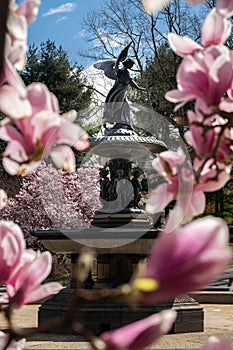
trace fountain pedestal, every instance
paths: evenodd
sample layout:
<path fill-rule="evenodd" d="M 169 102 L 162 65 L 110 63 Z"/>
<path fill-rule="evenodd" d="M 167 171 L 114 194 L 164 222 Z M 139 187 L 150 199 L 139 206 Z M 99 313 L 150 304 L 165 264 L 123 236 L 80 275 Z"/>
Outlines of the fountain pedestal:
<path fill-rule="evenodd" d="M 84 246 L 94 247 L 97 255 L 97 278 L 94 282 L 89 277 L 87 286 L 94 289 L 101 288 L 111 288 L 123 283 L 128 282 L 139 260 L 146 258 L 152 247 L 160 229 L 153 228 L 149 224 L 147 215 L 139 206 L 140 190 L 138 174 L 134 173 L 134 182 L 132 178 L 132 165 L 138 157 L 144 161 L 147 156 L 151 157 L 166 149 L 166 145 L 152 136 L 138 136 L 135 131 L 126 129 L 117 128 L 110 136 L 104 136 L 90 140 L 90 151 L 99 156 L 109 158 L 101 174 L 100 194 L 103 208 L 96 212 L 90 227 L 83 229 L 57 230 L 45 230 L 37 231 L 33 234 L 39 238 L 47 249 L 53 252 L 71 254 L 75 259 Z M 99 301 L 89 306 L 84 307 L 75 314 L 76 320 L 97 334 L 107 330 L 116 328 L 168 308 L 173 308 L 177 311 L 178 315 L 171 332 L 175 333 L 203 331 L 203 310 L 193 298 L 187 296 L 173 300 L 169 303 L 152 306 L 144 306 L 134 310 L 122 304 L 118 304 L 108 301 Z M 39 312 L 39 324 L 55 316 L 60 316 L 66 311 L 72 297 L 72 282 L 71 285 L 41 305 Z M 58 332 L 67 332 L 63 329 Z"/>
<path fill-rule="evenodd" d="M 75 319 L 93 332 L 98 335 L 104 331 L 115 328 L 151 315 L 165 309 L 172 308 L 177 311 L 177 318 L 170 333 L 199 332 L 204 331 L 204 314 L 203 309 L 198 302 L 189 296 L 184 296 L 181 298 L 177 298 L 171 302 L 153 306 L 145 306 L 141 307 L 136 310 L 131 309 L 125 305 L 107 301 L 96 302 L 94 305 L 84 307 L 75 314 Z M 110 248 L 96 248 L 99 257 L 97 273 L 97 278 L 93 287 L 94 288 L 108 287 L 126 281 L 139 259 L 146 257 L 152 246 L 158 232 L 157 230 L 149 230 L 140 238 L 124 245 Z M 105 229 L 98 229 L 99 239 L 97 232 L 94 234 L 93 228 L 85 230 L 39 230 L 34 233 L 43 243 L 48 250 L 59 253 L 64 252 L 76 258 L 85 244 L 92 239 L 101 240 L 103 245 L 109 244 L 109 239 L 113 242 L 116 238 L 120 236 L 127 241 L 129 236 L 133 234 L 132 230 L 115 229 L 115 234 L 113 230 Z M 44 302 L 39 309 L 38 319 L 39 325 L 46 321 L 55 317 L 60 317 L 67 310 L 73 294 L 72 283 L 56 295 Z M 115 280 L 116 270 L 122 268 L 127 273 L 120 275 Z M 65 333 L 71 332 L 63 328 L 54 332 Z M 110 238 L 105 237 L 109 232 Z M 119 268 L 119 261 L 121 265 Z"/>

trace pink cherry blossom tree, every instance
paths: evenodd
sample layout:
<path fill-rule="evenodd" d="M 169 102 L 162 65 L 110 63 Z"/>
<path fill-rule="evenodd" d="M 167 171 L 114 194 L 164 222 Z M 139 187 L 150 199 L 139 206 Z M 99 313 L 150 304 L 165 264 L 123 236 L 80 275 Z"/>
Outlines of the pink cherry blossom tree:
<path fill-rule="evenodd" d="M 62 170 L 56 169 L 50 164 L 42 163 L 37 170 L 27 175 L 23 176 L 22 181 L 22 185 L 18 194 L 14 197 L 9 199 L 7 204 L 1 212 L 2 218 L 9 220 L 10 218 L 21 227 L 26 237 L 30 236 L 32 232 L 38 229 L 48 229 L 71 228 L 80 227 L 91 222 L 95 211 L 100 207 L 99 196 L 99 178 L 98 169 L 80 168 L 75 172 L 70 173 Z M 58 186 L 61 188 L 62 196 L 58 190 Z"/>

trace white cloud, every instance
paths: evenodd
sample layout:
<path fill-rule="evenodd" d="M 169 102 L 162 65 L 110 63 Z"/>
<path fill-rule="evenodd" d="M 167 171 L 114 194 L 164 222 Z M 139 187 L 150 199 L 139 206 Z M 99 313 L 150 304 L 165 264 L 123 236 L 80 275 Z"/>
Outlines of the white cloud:
<path fill-rule="evenodd" d="M 75 34 L 73 38 L 75 39 L 84 38 L 86 37 L 86 33 L 87 34 L 85 29 L 83 29 L 81 30 Z"/>
<path fill-rule="evenodd" d="M 105 30 L 103 28 L 99 28 L 98 30 L 98 34 L 106 45 L 108 45 L 113 48 L 116 48 L 120 46 L 124 46 L 125 44 L 125 35 L 123 34 L 117 33 L 119 34 L 110 34 Z M 97 47 L 99 45 L 99 41 L 97 40 L 96 39 L 97 43 Z"/>
<path fill-rule="evenodd" d="M 63 4 L 55 8 L 50 8 L 49 11 L 43 14 L 43 17 L 48 16 L 49 16 L 59 13 L 74 12 L 76 8 L 76 3 L 74 3 L 68 2 L 70 3 Z"/>
<path fill-rule="evenodd" d="M 55 21 L 55 23 L 59 23 L 68 19 L 68 16 L 63 16 L 59 18 Z"/>

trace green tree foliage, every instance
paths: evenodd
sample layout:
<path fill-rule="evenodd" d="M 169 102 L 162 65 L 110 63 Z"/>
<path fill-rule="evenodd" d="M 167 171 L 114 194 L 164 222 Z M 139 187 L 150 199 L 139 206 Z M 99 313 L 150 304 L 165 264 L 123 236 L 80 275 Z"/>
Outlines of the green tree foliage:
<path fill-rule="evenodd" d="M 167 42 L 159 47 L 157 51 L 157 55 L 152 59 L 147 58 L 146 65 L 144 71 L 144 79 L 147 83 L 147 87 L 149 91 L 150 105 L 159 113 L 164 115 L 167 114 L 172 114 L 174 106 L 164 98 L 166 92 L 172 89 L 175 89 L 177 84 L 176 81 L 176 76 L 177 70 L 181 60 L 178 56 L 174 54 L 172 50 L 168 47 Z M 142 99 L 144 96 L 142 93 L 141 95 Z"/>
<path fill-rule="evenodd" d="M 58 99 L 61 112 L 65 112 L 71 109 L 75 109 L 77 111 L 87 108 L 90 103 L 91 92 L 93 91 L 85 86 L 85 80 L 82 75 L 83 68 L 77 64 L 72 65 L 69 61 L 67 53 L 63 50 L 62 46 L 56 47 L 55 42 L 48 40 L 46 42 L 42 42 L 39 47 L 32 45 L 29 47 L 26 66 L 23 72 L 21 72 L 21 76 L 26 84 L 27 85 L 33 82 L 41 82 L 47 85 L 48 89 L 55 94 Z"/>

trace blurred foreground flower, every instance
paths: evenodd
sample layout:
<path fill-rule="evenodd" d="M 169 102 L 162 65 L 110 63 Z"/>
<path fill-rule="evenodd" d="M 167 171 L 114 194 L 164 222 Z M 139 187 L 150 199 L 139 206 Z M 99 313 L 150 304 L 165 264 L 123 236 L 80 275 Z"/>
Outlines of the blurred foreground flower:
<path fill-rule="evenodd" d="M 167 6 L 172 1 L 170 0 L 139 0 L 142 4 L 143 7 L 145 11 L 148 15 L 153 15 L 154 12 L 157 12 L 161 10 Z M 224 16 L 231 17 L 233 14 L 233 2 L 230 0 L 218 0 L 217 3 L 217 9 L 220 14 Z M 186 0 L 186 2 L 190 4 L 195 5 L 205 2 L 205 0 Z"/>
<path fill-rule="evenodd" d="M 170 0 L 138 0 L 141 2 L 145 12 L 149 15 L 153 15 L 154 12 L 157 12 L 161 10 L 167 6 L 172 1 Z M 206 0 L 187 0 L 185 1 L 191 4 L 198 4 L 203 2 Z"/>
<path fill-rule="evenodd" d="M 6 288 L 8 296 L 7 300 L 18 308 L 25 304 L 40 300 L 50 295 L 54 294 L 58 292 L 63 288 L 60 284 L 56 282 L 52 282 L 40 285 L 43 280 L 48 277 L 52 267 L 52 257 L 50 253 L 46 252 L 40 253 L 39 251 L 35 252 L 31 250 L 25 250 L 21 258 L 18 269 L 17 268 L 15 272 L 7 282 L 6 284 Z"/>
<path fill-rule="evenodd" d="M 15 0 L 10 0 L 9 5 L 9 10 L 7 22 L 7 32 L 11 40 L 11 50 L 10 61 L 16 69 L 23 69 L 24 67 L 26 57 L 27 43 L 28 26 L 34 21 L 37 16 L 40 4 L 40 0 L 27 0 L 18 5 L 17 5 Z"/>
<path fill-rule="evenodd" d="M 223 339 L 218 338 L 214 336 L 211 336 L 207 341 L 200 349 L 201 350 L 233 350 L 233 348 L 230 342 Z"/>
<path fill-rule="evenodd" d="M 24 117 L 30 113 L 30 105 L 26 98 L 26 88 L 24 83 L 18 74 L 16 70 L 22 70 L 25 66 L 27 46 L 28 27 L 35 19 L 38 13 L 40 4 L 40 0 L 27 0 L 18 5 L 14 0 L 9 0 L 9 8 L 7 21 L 6 25 L 5 44 L 3 62 L 3 71 L 0 77 L 0 92 L 1 96 L 0 101 L 0 109 L 7 117 L 9 111 L 12 118 L 18 118 L 17 114 L 12 113 L 12 110 L 24 107 L 25 112 Z M 11 97 L 11 104 L 8 103 L 8 109 L 6 109 L 5 99 L 7 95 Z"/>
<path fill-rule="evenodd" d="M 8 345 L 6 349 L 9 350 L 19 350 L 23 349 L 26 341 L 26 339 L 22 338 L 24 339 L 22 339 L 18 341 L 12 340 L 9 345 Z M 6 334 L 5 333 L 0 331 L 0 348 L 4 350 L 8 342 L 9 336 L 10 335 Z"/>
<path fill-rule="evenodd" d="M 1 209 L 6 206 L 7 202 L 7 195 L 5 191 L 1 189 L 0 190 L 0 209 Z"/>
<path fill-rule="evenodd" d="M 141 304 L 154 304 L 172 300 L 177 296 L 182 294 L 199 290 L 206 286 L 224 271 L 231 259 L 232 255 L 231 250 L 228 245 L 228 228 L 224 221 L 211 216 L 199 219 L 189 224 L 179 228 L 168 234 L 165 229 L 159 236 L 154 245 L 150 254 L 146 265 L 140 276 L 143 282 L 144 279 L 154 279 L 157 283 L 157 287 L 152 291 L 147 292 L 143 291 L 140 298 Z M 131 283 L 137 285 L 137 279 Z"/>
<path fill-rule="evenodd" d="M 20 262 L 21 257 L 23 252 L 25 248 L 25 243 L 24 239 L 23 234 L 19 226 L 9 221 L 0 221 L 0 284 L 6 284 L 12 274 L 15 270 Z"/>
<path fill-rule="evenodd" d="M 9 124 L 4 126 L 0 127 L 0 137 L 4 140 L 9 142 L 3 154 L 3 165 L 6 171 L 12 175 L 20 175 L 28 172 L 36 168 L 44 158 L 50 155 L 57 166 L 69 171 L 73 171 L 75 167 L 75 158 L 73 153 L 69 146 L 73 146 L 76 150 L 82 150 L 88 147 L 87 135 L 86 132 L 73 122 L 77 115 L 76 111 L 72 110 L 60 116 L 57 98 L 48 90 L 46 86 L 40 83 L 33 83 L 27 87 L 27 98 L 31 107 L 31 115 L 23 118 L 25 111 L 25 104 L 20 107 L 19 103 L 15 103 L 9 110 L 16 116 L 20 118 L 15 120 L 15 126 Z M 12 106 L 12 95 L 5 96 L 4 102 L 6 111 L 8 109 L 7 105 Z M 14 99 L 17 101 L 17 95 Z"/>
<path fill-rule="evenodd" d="M 59 283 L 49 283 L 41 285 L 40 284 L 50 273 L 52 265 L 52 255 L 48 252 L 35 252 L 25 248 L 25 242 L 20 227 L 12 222 L 4 221 L 0 221 L 0 284 L 5 284 L 7 294 L 0 297 L 0 302 L 13 304 L 17 307 L 20 307 L 25 304 L 42 299 L 50 295 L 58 292 L 62 287 Z"/>
<path fill-rule="evenodd" d="M 155 342 L 161 336 L 168 333 L 172 326 L 176 318 L 176 312 L 173 310 L 166 310 L 159 313 L 125 326 L 115 330 L 103 333 L 99 338 L 104 341 L 106 345 L 106 350 L 139 350 L 144 349 L 148 346 Z"/>

